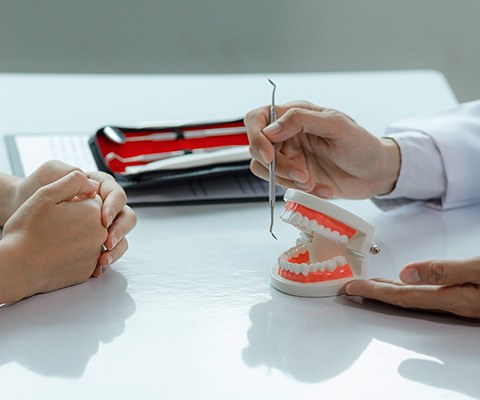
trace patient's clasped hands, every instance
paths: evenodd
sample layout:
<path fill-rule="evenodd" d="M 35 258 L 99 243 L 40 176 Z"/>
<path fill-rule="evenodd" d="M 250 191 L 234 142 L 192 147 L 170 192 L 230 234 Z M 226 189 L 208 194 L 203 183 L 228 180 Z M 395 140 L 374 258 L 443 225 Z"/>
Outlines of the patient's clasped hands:
<path fill-rule="evenodd" d="M 0 243 L 0 277 L 0 302 L 11 302 L 36 294 L 50 291 L 82 282 L 92 276 L 99 276 L 103 268 L 114 262 L 124 254 L 128 247 L 125 235 L 136 225 L 136 218 L 133 212 L 126 204 L 126 197 L 124 192 L 111 176 L 99 172 L 85 173 L 58 161 L 52 161 L 45 164 L 26 179 L 13 178 L 9 179 L 7 192 L 3 194 L 4 198 L 0 223 L 4 226 L 2 239 Z"/>
<path fill-rule="evenodd" d="M 304 101 L 290 103 L 276 107 L 278 119 L 269 125 L 269 105 L 250 111 L 244 121 L 247 128 L 252 156 L 251 171 L 263 179 L 268 179 L 268 165 L 272 161 L 274 152 L 273 143 L 277 143 L 276 165 L 277 183 L 286 188 L 295 188 L 325 198 L 363 199 L 389 193 L 395 186 L 401 167 L 400 149 L 394 140 L 387 138 L 378 138 L 367 131 L 346 115 L 338 111 L 320 107 Z M 426 261 L 407 265 L 400 273 L 401 283 L 382 279 L 350 281 L 343 289 L 344 294 L 373 299 L 404 307 L 449 312 L 462 316 L 480 318 L 480 258 L 457 261 Z"/>

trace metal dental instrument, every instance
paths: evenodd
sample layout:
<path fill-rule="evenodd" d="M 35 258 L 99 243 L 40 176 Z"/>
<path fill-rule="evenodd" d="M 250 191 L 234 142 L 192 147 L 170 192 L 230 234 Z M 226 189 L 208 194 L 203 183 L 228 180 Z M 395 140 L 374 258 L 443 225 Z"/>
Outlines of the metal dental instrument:
<path fill-rule="evenodd" d="M 232 146 L 219 146 L 208 148 L 202 148 L 182 150 L 178 150 L 160 153 L 143 154 L 135 156 L 123 157 L 113 152 L 108 153 L 105 157 L 105 160 L 108 166 L 112 160 L 116 160 L 122 163 L 142 162 L 147 163 L 175 157 L 183 156 L 189 154 L 213 153 L 221 150 L 240 147 L 241 146 L 230 145 Z"/>
<path fill-rule="evenodd" d="M 167 141 L 176 140 L 182 137 L 186 139 L 201 138 L 214 136 L 233 135 L 246 133 L 246 130 L 244 126 L 220 128 L 198 129 L 180 128 L 182 135 L 178 132 L 170 131 L 156 133 L 156 132 L 143 135 L 131 136 L 127 137 L 119 128 L 111 126 L 105 126 L 102 131 L 108 139 L 118 144 L 122 144 L 127 142 L 146 141 Z"/>
<path fill-rule="evenodd" d="M 274 214 L 276 195 L 276 183 L 275 179 L 276 167 L 276 144 L 273 144 L 274 150 L 274 156 L 272 161 L 269 166 L 269 193 L 270 215 L 270 228 L 269 230 L 273 238 L 277 240 L 277 238 L 273 232 L 274 218 Z M 273 86 L 272 97 L 270 112 L 270 124 L 274 122 L 276 119 L 275 94 L 276 86 L 274 82 L 268 79 L 269 83 Z"/>

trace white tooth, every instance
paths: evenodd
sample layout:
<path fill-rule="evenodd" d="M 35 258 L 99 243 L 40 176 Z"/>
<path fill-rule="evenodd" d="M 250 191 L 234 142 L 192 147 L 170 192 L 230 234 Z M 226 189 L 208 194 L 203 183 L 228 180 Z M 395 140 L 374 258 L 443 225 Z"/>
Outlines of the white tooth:
<path fill-rule="evenodd" d="M 326 264 L 325 267 L 328 271 L 333 271 L 336 267 L 337 266 L 335 261 L 332 259 L 328 260 L 324 263 Z"/>
<path fill-rule="evenodd" d="M 307 226 L 311 231 L 316 231 L 316 230 L 318 226 L 318 224 L 316 220 L 309 220 L 309 222 Z"/>
<path fill-rule="evenodd" d="M 300 213 L 294 212 L 289 221 L 292 225 L 298 225 L 302 217 Z"/>
<path fill-rule="evenodd" d="M 318 234 L 322 236 L 326 235 L 324 234 L 325 230 L 323 226 L 318 224 L 317 224 L 313 227 L 313 231 Z"/>
<path fill-rule="evenodd" d="M 305 263 L 301 263 L 303 264 L 300 264 L 300 272 L 305 276 L 307 276 L 309 272 L 309 265 Z"/>
<path fill-rule="evenodd" d="M 290 272 L 292 272 L 293 271 L 292 264 L 287 262 L 285 264 L 285 269 L 286 269 Z"/>
<path fill-rule="evenodd" d="M 336 231 L 333 231 L 332 234 L 332 239 L 337 242 L 340 242 L 340 233 Z"/>
<path fill-rule="evenodd" d="M 330 228 L 323 227 L 323 231 L 321 233 L 323 236 L 331 240 L 332 238 L 332 232 Z"/>
<path fill-rule="evenodd" d="M 293 272 L 298 275 L 300 272 L 300 265 L 298 264 L 293 264 L 292 268 L 292 272 Z"/>
<path fill-rule="evenodd" d="M 297 237 L 296 244 L 299 245 L 303 245 L 307 243 L 305 239 L 302 237 L 298 238 Z"/>
<path fill-rule="evenodd" d="M 323 272 L 325 270 L 326 266 L 326 262 L 320 262 L 322 263 L 318 263 L 317 268 L 318 266 L 318 270 Z"/>
<path fill-rule="evenodd" d="M 337 256 L 336 258 L 336 262 L 338 266 L 344 266 L 346 263 L 346 258 L 342 256 Z"/>
<path fill-rule="evenodd" d="M 301 227 L 305 227 L 305 229 L 308 225 L 309 219 L 307 217 L 303 216 L 299 222 L 299 224 Z"/>
<path fill-rule="evenodd" d="M 286 263 L 287 262 L 283 259 L 279 259 L 279 264 L 281 268 L 282 269 L 286 269 L 285 265 Z"/>
<path fill-rule="evenodd" d="M 322 269 L 320 269 L 321 264 L 319 263 L 312 263 L 314 264 L 310 264 L 310 272 L 315 272 Z"/>
<path fill-rule="evenodd" d="M 292 216 L 293 212 L 290 208 L 290 210 L 288 210 L 284 216 L 285 221 L 288 222 L 289 222 L 289 221 Z"/>
<path fill-rule="evenodd" d="M 336 241 L 335 234 L 337 232 L 331 231 L 330 231 L 328 235 L 328 238 L 333 241 Z"/>
<path fill-rule="evenodd" d="M 340 241 L 342 244 L 346 244 L 348 241 L 348 236 L 346 235 L 341 235 L 340 237 Z"/>
<path fill-rule="evenodd" d="M 280 217 L 282 221 L 287 222 L 288 222 L 288 218 L 289 216 L 290 210 L 285 210 L 281 215 Z"/>

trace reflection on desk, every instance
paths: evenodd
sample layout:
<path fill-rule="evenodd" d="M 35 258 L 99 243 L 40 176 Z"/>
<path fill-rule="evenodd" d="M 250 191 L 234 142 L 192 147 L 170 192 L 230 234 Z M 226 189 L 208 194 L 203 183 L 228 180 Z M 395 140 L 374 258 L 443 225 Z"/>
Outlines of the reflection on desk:
<path fill-rule="evenodd" d="M 45 295 L 38 295 L 9 306 L 4 306 L 0 311 L 0 367 L 13 361 L 39 374 L 47 376 L 78 377 L 82 376 L 90 359 L 97 353 L 100 342 L 107 344 L 123 333 L 125 321 L 135 312 L 135 304 L 131 296 L 126 293 L 127 282 L 121 274 L 113 270 L 104 272 L 101 285 L 96 279 L 91 279 L 87 282 L 67 289 L 69 293 L 67 302 L 61 290 Z"/>
<path fill-rule="evenodd" d="M 243 360 L 250 367 L 264 366 L 277 369 L 301 382 L 316 383 L 330 379 L 347 371 L 357 360 L 373 341 L 381 341 L 419 354 L 402 362 L 398 367 L 398 373 L 407 379 L 434 387 L 447 389 L 473 396 L 478 396 L 478 371 L 471 368 L 472 361 L 480 359 L 480 348 L 478 344 L 478 333 L 479 323 L 446 316 L 424 313 L 419 314 L 368 301 L 361 305 L 342 297 L 336 298 L 337 305 L 318 299 L 304 299 L 283 294 L 272 288 L 270 292 L 273 299 L 253 306 L 250 311 L 251 327 L 248 332 L 249 345 L 242 353 Z M 456 352 L 451 352 L 451 338 L 459 326 L 464 327 L 454 339 L 461 344 Z M 356 309 L 354 313 L 348 309 L 352 307 Z M 434 335 L 428 334 L 433 329 Z"/>

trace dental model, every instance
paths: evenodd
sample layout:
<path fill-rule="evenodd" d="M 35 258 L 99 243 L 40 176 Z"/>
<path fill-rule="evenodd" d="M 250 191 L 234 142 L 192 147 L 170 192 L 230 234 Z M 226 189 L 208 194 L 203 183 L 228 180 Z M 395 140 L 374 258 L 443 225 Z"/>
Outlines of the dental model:
<path fill-rule="evenodd" d="M 352 279 L 365 278 L 368 260 L 368 253 L 378 254 L 379 248 L 372 242 L 374 227 L 359 217 L 332 203 L 306 193 L 288 188 L 284 198 L 286 202 L 285 209 L 280 217 L 284 221 L 298 228 L 301 232 L 296 245 L 281 254 L 276 265 L 272 268 L 272 285 L 277 289 L 288 294 L 306 297 L 319 297 L 336 296 L 345 283 Z"/>

